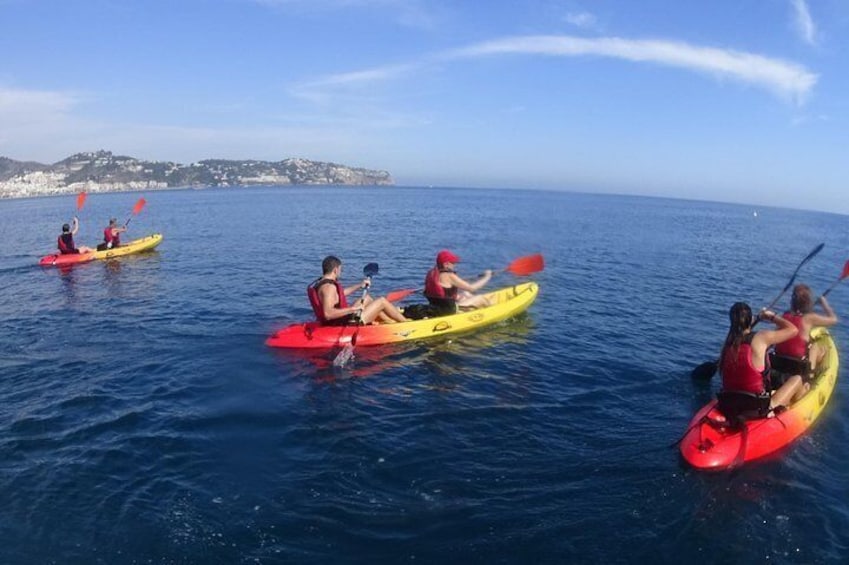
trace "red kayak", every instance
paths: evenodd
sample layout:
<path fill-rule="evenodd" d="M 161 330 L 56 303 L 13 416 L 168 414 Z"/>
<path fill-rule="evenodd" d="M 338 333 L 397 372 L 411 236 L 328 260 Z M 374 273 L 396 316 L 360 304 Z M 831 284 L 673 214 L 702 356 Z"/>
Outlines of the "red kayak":
<path fill-rule="evenodd" d="M 39 265 L 44 266 L 63 266 L 89 262 L 95 259 L 95 252 L 87 252 L 89 253 L 69 254 L 54 254 L 45 256 L 40 259 Z"/>
<path fill-rule="evenodd" d="M 811 383 L 811 391 L 786 410 L 770 417 L 745 421 L 741 426 L 730 426 L 725 416 L 717 407 L 717 400 L 713 400 L 696 413 L 680 445 L 680 451 L 684 459 L 695 468 L 705 470 L 724 470 L 774 453 L 792 442 L 806 431 L 822 413 L 834 389 L 839 365 L 837 350 L 831 337 L 825 328 L 815 328 L 811 335 L 812 339 L 825 348 L 827 352 Z"/>

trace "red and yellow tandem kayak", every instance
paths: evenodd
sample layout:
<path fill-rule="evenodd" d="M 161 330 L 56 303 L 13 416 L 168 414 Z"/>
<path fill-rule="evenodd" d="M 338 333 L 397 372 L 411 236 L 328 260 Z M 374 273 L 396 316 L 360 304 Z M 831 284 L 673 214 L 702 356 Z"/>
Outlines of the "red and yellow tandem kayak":
<path fill-rule="evenodd" d="M 40 266 L 59 266 L 83 263 L 95 260 L 104 260 L 147 251 L 155 248 L 162 242 L 163 236 L 159 233 L 155 233 L 129 242 L 118 247 L 101 251 L 93 251 L 88 253 L 74 254 L 52 254 L 41 258 L 39 262 Z"/>
<path fill-rule="evenodd" d="M 299 323 L 288 326 L 276 332 L 266 340 L 267 346 L 285 348 L 329 348 L 346 345 L 350 342 L 353 335 L 358 330 L 356 346 L 380 345 L 427 338 L 471 330 L 498 322 L 516 315 L 526 310 L 534 301 L 538 293 L 538 285 L 532 281 L 490 292 L 485 295 L 489 300 L 491 305 L 486 307 L 445 316 L 412 321 L 383 323 L 360 326 L 323 326 L 315 322 Z"/>
<path fill-rule="evenodd" d="M 825 328 L 817 328 L 812 331 L 812 339 L 826 349 L 824 360 L 817 370 L 808 393 L 785 411 L 768 418 L 747 421 L 742 424 L 747 429 L 727 427 L 726 417 L 716 408 L 717 401 L 713 400 L 696 413 L 690 424 L 689 430 L 680 443 L 680 451 L 684 459 L 695 468 L 705 470 L 724 470 L 740 463 L 758 459 L 775 452 L 792 442 L 809 428 L 819 417 L 830 398 L 836 382 L 839 365 L 838 353 L 832 338 Z"/>

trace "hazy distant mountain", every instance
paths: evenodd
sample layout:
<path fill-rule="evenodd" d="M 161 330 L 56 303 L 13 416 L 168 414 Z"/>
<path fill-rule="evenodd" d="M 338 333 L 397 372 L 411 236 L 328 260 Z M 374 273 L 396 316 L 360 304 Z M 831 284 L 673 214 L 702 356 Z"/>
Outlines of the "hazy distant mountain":
<path fill-rule="evenodd" d="M 206 160 L 186 165 L 171 162 L 145 161 L 125 156 L 115 156 L 109 150 L 76 154 L 52 165 L 29 162 L 20 162 L 0 156 L 0 198 L 6 198 L 68 193 L 81 191 L 102 192 L 188 187 L 196 188 L 256 185 L 376 185 L 387 186 L 395 184 L 387 171 L 348 167 L 343 165 L 292 158 L 277 162 L 246 160 Z"/>

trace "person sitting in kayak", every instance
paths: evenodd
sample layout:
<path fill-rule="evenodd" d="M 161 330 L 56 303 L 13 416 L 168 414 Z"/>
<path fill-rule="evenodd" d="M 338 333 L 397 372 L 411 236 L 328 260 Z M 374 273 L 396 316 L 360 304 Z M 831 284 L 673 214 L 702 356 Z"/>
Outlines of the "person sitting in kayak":
<path fill-rule="evenodd" d="M 102 245 L 104 250 L 107 249 L 117 248 L 121 245 L 120 240 L 120 234 L 127 231 L 127 226 L 118 226 L 116 217 L 109 220 L 109 225 L 104 230 L 104 242 L 98 247 L 99 251 Z"/>
<path fill-rule="evenodd" d="M 814 327 L 828 327 L 836 324 L 838 319 L 825 297 L 821 296 L 817 301 L 822 307 L 825 315 L 814 312 L 814 302 L 810 286 L 799 284 L 794 287 L 791 302 L 790 310 L 783 314 L 783 318 L 791 322 L 798 330 L 798 334 L 793 338 L 776 345 L 775 350 L 776 355 L 789 359 L 806 360 L 810 363 L 811 374 L 821 362 L 825 353 L 824 349 L 815 343 L 811 343 L 810 333 Z"/>
<path fill-rule="evenodd" d="M 769 365 L 767 353 L 770 346 L 790 340 L 798 334 L 798 329 L 789 321 L 768 310 L 762 310 L 758 317 L 777 325 L 777 330 L 752 331 L 754 321 L 751 309 L 747 303 L 736 302 L 729 311 L 730 327 L 720 357 L 719 367 L 722 378 L 722 392 L 740 392 L 758 395 L 760 416 L 766 416 L 772 410 L 779 406 L 785 407 L 805 394 L 809 388 L 798 375 L 794 375 L 770 395 L 769 388 Z"/>
<path fill-rule="evenodd" d="M 327 256 L 322 263 L 323 276 L 318 279 L 308 286 L 307 293 L 317 319 L 322 325 L 329 325 L 368 324 L 377 319 L 383 322 L 403 322 L 408 320 L 395 306 L 384 297 L 374 298 L 367 296 L 363 299 L 356 300 L 353 304 L 349 305 L 346 297 L 358 290 L 367 288 L 369 284 L 368 279 L 364 279 L 361 283 L 345 288 L 339 281 L 342 268 L 342 261 L 334 256 Z"/>
<path fill-rule="evenodd" d="M 480 278 L 472 283 L 467 282 L 456 274 L 455 265 L 460 261 L 459 257 L 447 250 L 442 250 L 437 254 L 436 265 L 425 275 L 424 294 L 437 315 L 447 315 L 456 313 L 458 308 L 476 308 L 490 305 L 488 299 L 484 296 L 472 294 L 488 283 L 492 276 L 492 271 L 487 269 Z"/>
<path fill-rule="evenodd" d="M 84 246 L 77 248 L 74 241 L 73 236 L 79 231 L 79 222 L 77 217 L 73 217 L 73 229 L 67 223 L 62 225 L 62 232 L 57 241 L 57 246 L 60 254 L 76 254 L 87 253 L 93 251 L 89 248 Z"/>

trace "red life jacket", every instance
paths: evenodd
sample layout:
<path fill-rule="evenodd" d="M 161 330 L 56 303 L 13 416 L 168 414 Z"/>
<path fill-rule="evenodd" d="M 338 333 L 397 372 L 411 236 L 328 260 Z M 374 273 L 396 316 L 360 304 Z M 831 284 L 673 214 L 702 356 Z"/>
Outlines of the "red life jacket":
<path fill-rule="evenodd" d="M 447 288 L 441 285 L 439 279 L 441 273 L 446 272 L 453 273 L 453 270 L 441 269 L 437 266 L 428 271 L 425 279 L 424 290 L 424 297 L 456 301 L 458 290 L 455 286 Z"/>
<path fill-rule="evenodd" d="M 104 231 L 104 241 L 107 245 L 111 243 L 112 247 L 116 247 L 120 246 L 120 234 L 116 233 L 113 234 L 113 228 L 107 227 Z"/>
<path fill-rule="evenodd" d="M 807 357 L 808 353 L 808 344 L 803 333 L 802 315 L 789 312 L 784 312 L 783 317 L 799 329 L 799 333 L 793 338 L 784 342 L 777 344 L 775 348 L 776 354 L 783 356 L 793 357 L 801 359 Z"/>
<path fill-rule="evenodd" d="M 742 391 L 760 394 L 766 390 L 765 381 L 768 377 L 770 370 L 768 356 L 764 361 L 764 368 L 761 372 L 753 366 L 751 358 L 752 351 L 751 340 L 755 334 L 751 333 L 745 337 L 738 350 L 736 359 L 732 358 L 733 353 L 729 347 L 723 352 L 721 370 L 723 391 Z"/>
<path fill-rule="evenodd" d="M 344 287 L 337 281 L 325 278 L 320 278 L 307 286 L 307 294 L 317 320 L 322 324 L 328 321 L 324 315 L 323 306 L 321 302 L 318 290 L 323 284 L 335 284 L 339 298 L 339 302 L 334 306 L 337 308 L 348 308 L 348 303 L 344 291 Z"/>
<path fill-rule="evenodd" d="M 61 254 L 75 254 L 80 252 L 76 249 L 72 234 L 68 233 L 67 234 L 63 233 L 63 234 L 59 236 L 57 242 L 57 246 Z"/>

